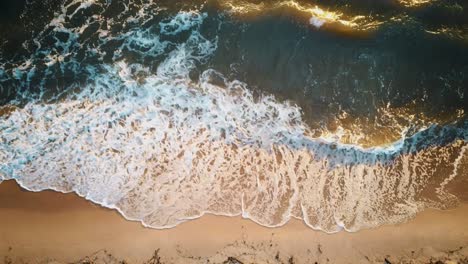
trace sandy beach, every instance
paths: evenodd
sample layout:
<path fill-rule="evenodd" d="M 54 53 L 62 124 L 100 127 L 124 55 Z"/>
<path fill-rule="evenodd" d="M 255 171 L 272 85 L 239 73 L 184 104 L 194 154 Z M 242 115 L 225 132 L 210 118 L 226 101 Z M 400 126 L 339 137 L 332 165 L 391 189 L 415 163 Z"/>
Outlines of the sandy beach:
<path fill-rule="evenodd" d="M 13 0 L 1 0 L 0 5 L 0 264 L 11 264 L 316 264 L 468 264 L 468 0 Z"/>
<path fill-rule="evenodd" d="M 127 221 L 115 211 L 101 207 L 72 194 L 63 194 L 50 191 L 34 193 L 23 190 L 13 181 L 7 181 L 0 184 L 0 256 L 4 263 L 68 263 L 75 262 L 116 263 L 123 260 L 129 263 L 143 263 L 150 260 L 157 250 L 157 257 L 153 261 L 163 263 L 387 263 L 442 263 L 466 263 L 468 259 L 468 205 L 464 204 L 456 209 L 447 211 L 427 210 L 408 223 L 352 233 L 343 232 L 332 234 L 312 230 L 299 221 L 292 221 L 280 228 L 266 228 L 239 217 L 232 218 L 208 215 L 182 224 L 175 228 L 164 230 L 156 230 L 145 228 L 137 222 Z"/>

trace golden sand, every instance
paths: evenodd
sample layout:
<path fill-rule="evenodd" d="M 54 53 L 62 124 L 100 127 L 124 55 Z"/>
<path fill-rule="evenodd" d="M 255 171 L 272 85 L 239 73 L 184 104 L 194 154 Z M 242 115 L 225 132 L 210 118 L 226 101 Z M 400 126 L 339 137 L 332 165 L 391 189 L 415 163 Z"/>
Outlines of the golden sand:
<path fill-rule="evenodd" d="M 24 191 L 13 181 L 7 181 L 0 184 L 0 261 L 7 263 L 48 263 L 54 261 L 61 263 L 78 262 L 88 256 L 92 260 L 115 262 L 124 260 L 128 263 L 142 263 L 150 259 L 156 249 L 161 263 L 222 263 L 230 258 L 246 263 L 384 263 L 385 259 L 391 263 L 427 263 L 431 260 L 440 260 L 446 263 L 468 259 L 468 204 L 449 211 L 427 210 L 408 223 L 352 233 L 342 232 L 335 234 L 328 234 L 308 228 L 301 221 L 295 220 L 280 228 L 268 228 L 260 226 L 251 221 L 236 217 L 207 216 L 181 224 L 175 228 L 164 230 L 146 229 L 137 222 L 127 221 L 114 210 L 106 209 L 91 203 L 73 194 L 63 194 L 50 191 L 35 193 Z"/>

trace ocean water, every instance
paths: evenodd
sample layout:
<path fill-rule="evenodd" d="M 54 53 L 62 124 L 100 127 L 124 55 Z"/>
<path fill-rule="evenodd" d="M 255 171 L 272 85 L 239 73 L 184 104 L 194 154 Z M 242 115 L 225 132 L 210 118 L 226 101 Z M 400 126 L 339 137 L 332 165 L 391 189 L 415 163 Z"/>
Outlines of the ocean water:
<path fill-rule="evenodd" d="M 293 218 L 302 219 L 309 227 L 327 232 L 353 231 L 407 221 L 426 208 L 448 209 L 468 200 L 468 122 L 466 117 L 468 81 L 468 4 L 463 0 L 299 1 L 259 1 L 213 0 L 203 1 L 97 0 L 5 1 L 0 25 L 0 181 L 13 179 L 29 190 L 36 191 L 51 189 L 63 192 L 73 192 L 103 206 L 116 209 L 126 218 L 154 228 L 169 228 L 207 213 L 248 218 L 264 226 L 275 227 L 283 225 Z"/>

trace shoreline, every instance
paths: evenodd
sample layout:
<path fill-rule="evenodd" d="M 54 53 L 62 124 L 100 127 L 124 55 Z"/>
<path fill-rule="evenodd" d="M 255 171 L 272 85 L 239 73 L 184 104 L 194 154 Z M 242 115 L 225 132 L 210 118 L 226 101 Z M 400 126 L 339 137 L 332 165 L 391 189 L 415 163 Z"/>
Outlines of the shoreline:
<path fill-rule="evenodd" d="M 360 229 L 356 231 L 349 230 L 345 228 L 335 232 L 328 232 L 320 228 L 316 228 L 309 225 L 301 218 L 291 215 L 289 219 L 280 225 L 272 226 L 264 225 L 249 217 L 244 217 L 242 213 L 230 215 L 226 214 L 218 214 L 213 212 L 205 211 L 199 216 L 182 220 L 178 223 L 172 226 L 162 227 L 159 228 L 148 225 L 138 219 L 130 218 L 118 207 L 100 203 L 87 198 L 83 195 L 79 194 L 74 191 L 67 192 L 52 188 L 38 191 L 30 189 L 25 186 L 19 181 L 12 179 L 0 181 L 0 185 L 3 182 L 8 182 L 9 184 L 16 185 L 23 191 L 35 193 L 51 192 L 66 195 L 72 195 L 77 196 L 78 199 L 82 199 L 91 204 L 106 210 L 115 211 L 125 220 L 131 222 L 135 222 L 146 228 L 153 230 L 167 230 L 175 228 L 182 224 L 205 217 L 219 217 L 238 218 L 250 221 L 264 228 L 270 228 L 272 229 L 281 228 L 286 225 L 291 221 L 299 221 L 311 230 L 328 234 L 334 234 L 342 232 L 353 233 L 357 233 L 364 230 L 372 230 L 388 226 L 403 224 L 414 219 L 421 213 L 427 210 L 438 211 L 442 212 L 456 210 L 459 206 L 447 209 L 433 208 L 427 208 L 415 214 L 415 216 L 404 222 L 395 224 L 383 223 L 376 226 Z M 468 202 L 460 202 L 460 206 L 464 205 L 468 206 Z M 0 210 L 1 208 L 1 200 L 0 202 Z"/>
<path fill-rule="evenodd" d="M 102 259 L 107 258 L 112 263 L 124 260 L 130 263 L 142 263 L 149 260 L 156 252 L 162 263 L 222 263 L 231 257 L 245 263 L 335 263 L 384 263 L 386 258 L 390 263 L 428 263 L 432 260 L 449 261 L 468 260 L 468 203 L 451 210 L 427 209 L 408 222 L 396 225 L 386 225 L 372 229 L 350 232 L 343 231 L 331 234 L 311 229 L 300 220 L 292 219 L 282 227 L 271 228 L 262 226 L 240 216 L 234 217 L 207 215 L 179 224 L 176 228 L 164 229 L 153 229 L 145 227 L 139 222 L 128 221 L 115 210 L 102 207 L 86 200 L 73 193 L 65 194 L 53 191 L 31 192 L 23 190 L 13 181 L 5 181 L 0 184 L 0 230 L 0 258 L 4 258 L 4 262 L 48 263 L 51 259 L 63 263 L 77 262 L 87 257 Z"/>

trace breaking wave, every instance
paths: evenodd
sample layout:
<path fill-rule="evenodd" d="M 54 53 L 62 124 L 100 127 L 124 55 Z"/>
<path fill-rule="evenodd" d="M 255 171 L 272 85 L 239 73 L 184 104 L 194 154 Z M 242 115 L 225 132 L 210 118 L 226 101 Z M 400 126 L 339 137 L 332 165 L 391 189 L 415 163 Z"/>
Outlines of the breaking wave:
<path fill-rule="evenodd" d="M 115 32 L 111 21 L 104 22 L 104 15 L 90 15 L 84 25 L 74 21 L 78 15 L 98 7 L 91 1 L 70 1 L 52 21 L 35 41 L 35 51 L 27 61 L 0 75 L 0 79 L 11 82 L 30 83 L 40 76 L 39 93 L 20 92 L 23 98 L 0 109 L 0 179 L 7 180 L 14 179 L 27 189 L 35 191 L 50 189 L 65 192 L 74 192 L 96 203 L 118 210 L 128 219 L 141 221 L 147 227 L 168 228 L 207 213 L 230 216 L 241 215 L 265 226 L 273 227 L 282 225 L 292 218 L 302 219 L 311 228 L 332 232 L 343 230 L 352 231 L 405 221 L 427 207 L 448 208 L 459 203 L 456 181 L 464 178 L 468 169 L 467 137 L 468 125 L 462 121 L 441 125 L 434 124 L 426 126 L 411 135 L 382 146 L 365 147 L 323 137 L 314 137 L 299 106 L 276 99 L 273 95 L 254 96 L 247 83 L 231 79 L 209 67 L 193 77 L 200 65 L 206 65 L 218 46 L 218 36 L 203 34 L 203 23 L 209 15 L 199 10 L 183 11 L 161 20 L 154 26 L 139 26 L 152 19 L 148 12 L 120 18 L 126 31 Z M 47 81 L 68 72 L 80 81 L 63 84 L 64 89 L 49 94 Z M 42 45 L 52 32 L 56 41 L 54 48 Z M 108 46 L 118 47 L 111 53 L 105 51 Z M 76 42 L 88 34 L 86 41 Z M 98 20 L 100 25 L 91 29 Z M 164 10 L 151 9 L 156 13 Z"/>

